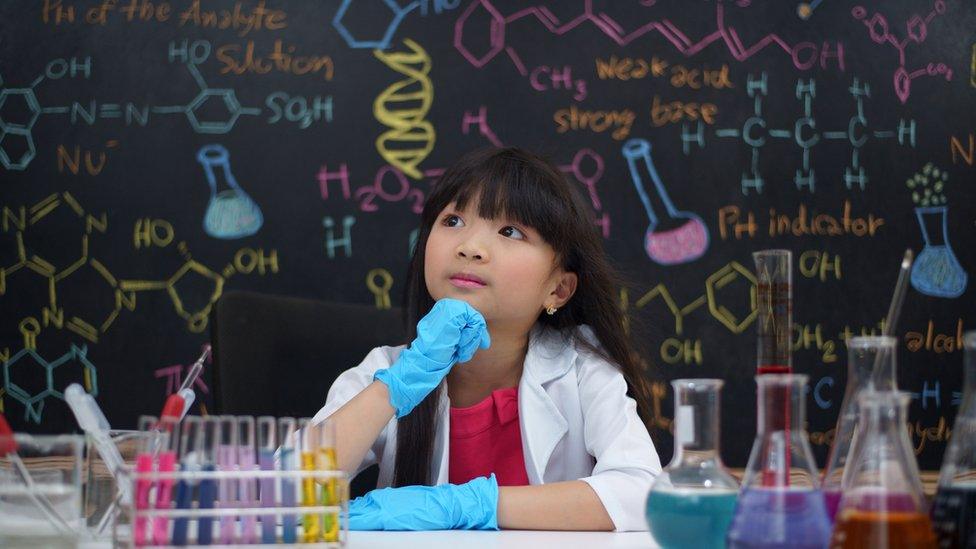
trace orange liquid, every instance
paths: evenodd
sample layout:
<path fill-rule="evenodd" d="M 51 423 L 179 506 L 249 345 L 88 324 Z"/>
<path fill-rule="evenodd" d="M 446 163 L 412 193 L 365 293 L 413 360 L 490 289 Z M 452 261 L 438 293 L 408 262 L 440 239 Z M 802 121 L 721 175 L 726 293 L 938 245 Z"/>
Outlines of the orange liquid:
<path fill-rule="evenodd" d="M 885 513 L 854 511 L 845 511 L 839 517 L 832 536 L 830 547 L 833 549 L 874 547 L 896 549 L 936 549 L 936 539 L 928 516 L 920 513 Z"/>

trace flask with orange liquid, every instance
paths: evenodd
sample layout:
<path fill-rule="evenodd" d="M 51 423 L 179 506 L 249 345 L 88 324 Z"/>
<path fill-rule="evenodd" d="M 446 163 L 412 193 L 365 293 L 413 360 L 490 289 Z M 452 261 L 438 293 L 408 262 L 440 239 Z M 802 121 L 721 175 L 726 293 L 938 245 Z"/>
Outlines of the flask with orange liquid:
<path fill-rule="evenodd" d="M 927 511 L 918 468 L 905 425 L 910 396 L 905 392 L 864 390 L 859 397 L 859 434 L 854 440 L 844 473 L 843 491 L 831 540 L 831 548 L 936 549 L 936 540 Z"/>

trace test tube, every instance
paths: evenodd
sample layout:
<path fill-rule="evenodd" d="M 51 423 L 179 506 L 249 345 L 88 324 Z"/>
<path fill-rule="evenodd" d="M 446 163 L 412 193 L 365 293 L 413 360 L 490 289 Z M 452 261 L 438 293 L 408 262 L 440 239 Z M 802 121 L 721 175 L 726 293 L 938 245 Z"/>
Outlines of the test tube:
<path fill-rule="evenodd" d="M 255 421 L 253 416 L 241 416 L 237 418 L 238 424 L 238 468 L 242 475 L 240 483 L 240 507 L 245 508 L 255 507 L 257 502 L 257 481 L 247 473 L 257 470 L 257 462 L 255 454 Z M 257 519 L 256 515 L 243 515 L 241 526 L 241 539 L 242 543 L 250 544 L 256 542 L 256 533 Z"/>
<path fill-rule="evenodd" d="M 316 471 L 317 437 L 317 431 L 311 423 L 309 418 L 301 418 L 299 422 L 299 453 L 302 472 Z M 318 542 L 322 534 L 322 523 L 320 514 L 306 512 L 303 516 L 303 542 L 308 543 Z M 302 475 L 302 505 L 308 507 L 318 505 L 317 493 L 318 489 L 315 478 L 310 475 Z"/>
<path fill-rule="evenodd" d="M 791 351 L 792 327 L 792 253 L 787 249 L 767 249 L 753 253 L 756 270 L 757 375 L 770 374 L 792 374 L 792 355 Z M 778 395 L 771 396 L 770 406 L 775 410 L 772 416 L 778 422 L 785 434 L 789 437 L 791 388 L 785 384 Z M 763 476 L 765 485 L 775 485 L 775 471 L 766 471 Z M 790 453 L 785 453 L 786 468 L 789 469 Z"/>
<path fill-rule="evenodd" d="M 202 457 L 202 421 L 198 416 L 189 416 L 184 420 L 180 436 L 179 461 L 182 472 L 195 472 L 199 470 Z M 186 479 L 181 479 L 176 484 L 176 493 L 175 497 L 177 509 L 187 510 L 193 508 L 193 494 L 194 488 L 197 483 Z M 174 519 L 172 542 L 174 546 L 185 546 L 187 541 L 188 518 L 183 517 Z"/>
<path fill-rule="evenodd" d="M 154 454 L 158 446 L 157 435 L 155 429 L 158 419 L 153 416 L 140 416 L 137 423 L 139 431 L 143 433 L 145 437 L 142 442 L 141 447 L 136 459 L 135 469 L 136 473 L 151 473 L 154 469 Z M 140 546 L 146 544 L 147 524 L 147 519 L 138 512 L 148 510 L 150 506 L 149 499 L 152 486 L 152 481 L 148 479 L 140 479 L 136 481 L 135 498 L 134 504 L 137 514 L 134 521 L 133 530 L 134 545 Z"/>
<path fill-rule="evenodd" d="M 280 470 L 289 471 L 297 469 L 296 454 L 297 423 L 294 417 L 285 417 L 278 420 L 278 440 L 280 456 Z M 281 482 L 281 506 L 287 508 L 295 508 L 297 504 L 296 488 L 294 478 L 282 477 Z M 282 518 L 283 529 L 282 542 L 290 544 L 297 542 L 297 519 L 294 512 L 285 512 Z"/>
<path fill-rule="evenodd" d="M 162 417 L 156 429 L 161 433 L 164 439 L 157 457 L 159 473 L 174 473 L 177 465 L 177 455 L 179 447 L 179 439 L 180 423 L 178 419 Z M 173 480 L 164 478 L 158 481 L 157 486 L 155 506 L 157 510 L 169 510 L 172 504 Z M 153 542 L 158 545 L 169 545 L 169 522 L 165 516 L 157 516 L 153 521 Z"/>
<path fill-rule="evenodd" d="M 336 449 L 335 423 L 329 419 L 325 419 L 312 427 L 316 438 L 317 469 L 327 471 L 334 471 L 338 469 Z M 322 541 L 331 542 L 337 542 L 339 538 L 339 514 L 335 512 L 327 512 L 322 516 L 323 524 Z M 340 484 L 337 478 L 333 477 L 326 480 L 323 484 L 322 501 L 323 505 L 335 506 L 340 504 Z"/>
<path fill-rule="evenodd" d="M 202 443 L 201 466 L 202 472 L 214 472 L 216 465 L 217 448 L 220 442 L 221 429 L 219 420 L 215 417 L 206 417 L 202 419 L 201 438 Z M 217 483 L 215 479 L 201 479 L 199 487 L 199 502 L 198 509 L 214 509 L 217 493 Z M 199 518 L 198 525 L 198 545 L 211 545 L 213 535 L 213 517 L 208 516 Z"/>
<path fill-rule="evenodd" d="M 218 470 L 222 472 L 232 472 L 237 470 L 238 431 L 236 417 L 231 415 L 223 415 L 219 417 L 220 433 L 220 439 L 217 449 L 217 462 Z M 236 480 L 228 479 L 221 479 L 218 484 L 218 490 L 219 508 L 224 509 L 234 509 L 238 503 Z M 230 544 L 235 542 L 235 529 L 236 517 L 230 513 L 222 513 L 219 520 L 220 528 L 220 544 Z"/>
<path fill-rule="evenodd" d="M 276 418 L 269 416 L 262 416 L 257 418 L 257 446 L 259 467 L 263 471 L 275 471 L 274 454 L 277 447 L 276 428 Z M 276 505 L 275 478 L 263 478 L 260 483 L 260 499 L 261 507 L 272 508 Z M 276 540 L 276 522 L 273 514 L 261 515 L 262 543 L 273 544 Z"/>
<path fill-rule="evenodd" d="M 775 249 L 756 251 L 753 255 L 756 268 L 757 290 L 756 300 L 757 352 L 757 374 L 776 373 L 792 373 L 792 365 L 790 345 L 792 336 L 792 287 L 791 254 L 789 250 Z"/>

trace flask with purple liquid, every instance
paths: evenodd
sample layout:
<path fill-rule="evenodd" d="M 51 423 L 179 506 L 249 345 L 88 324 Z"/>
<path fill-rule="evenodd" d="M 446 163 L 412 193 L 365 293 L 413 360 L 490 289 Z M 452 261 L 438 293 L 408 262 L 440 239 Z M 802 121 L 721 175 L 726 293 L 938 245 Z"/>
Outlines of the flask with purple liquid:
<path fill-rule="evenodd" d="M 758 388 L 757 432 L 743 480 L 741 491 L 727 539 L 729 548 L 781 548 L 798 549 L 826 547 L 831 533 L 831 527 L 819 481 L 819 477 L 805 427 L 805 401 L 808 376 L 796 374 L 765 374 L 756 376 Z"/>

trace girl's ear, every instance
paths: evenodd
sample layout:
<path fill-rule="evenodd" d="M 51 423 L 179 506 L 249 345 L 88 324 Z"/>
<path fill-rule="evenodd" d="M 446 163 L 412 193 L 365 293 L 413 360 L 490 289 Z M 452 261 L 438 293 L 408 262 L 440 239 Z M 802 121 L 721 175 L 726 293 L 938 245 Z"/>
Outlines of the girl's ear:
<path fill-rule="evenodd" d="M 562 272 L 559 276 L 555 290 L 551 293 L 554 300 L 551 306 L 558 308 L 563 307 L 575 293 L 577 287 L 578 279 L 577 274 L 573 272 Z"/>

